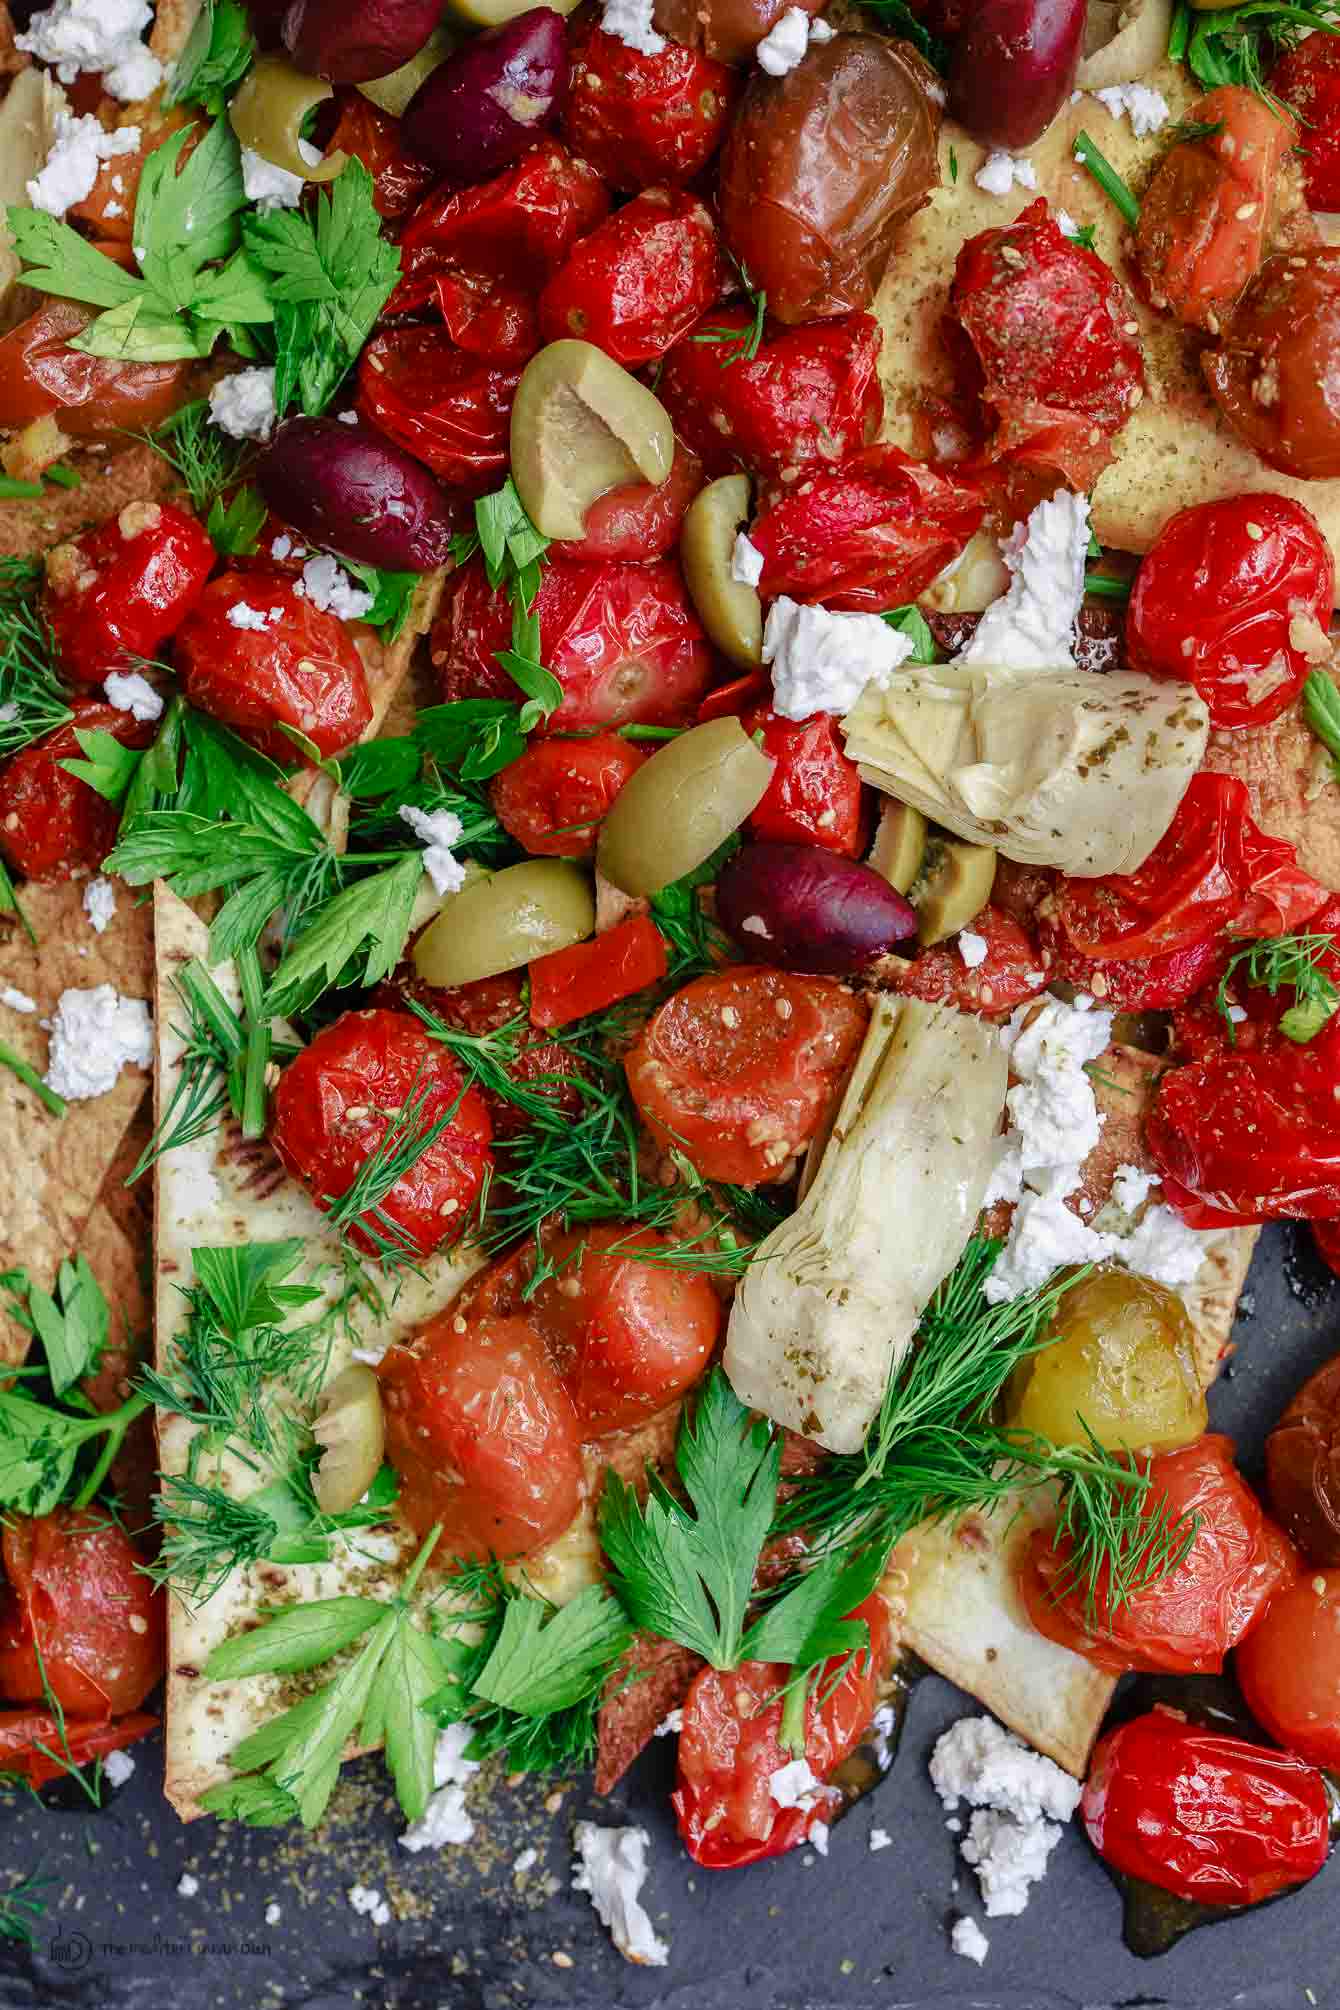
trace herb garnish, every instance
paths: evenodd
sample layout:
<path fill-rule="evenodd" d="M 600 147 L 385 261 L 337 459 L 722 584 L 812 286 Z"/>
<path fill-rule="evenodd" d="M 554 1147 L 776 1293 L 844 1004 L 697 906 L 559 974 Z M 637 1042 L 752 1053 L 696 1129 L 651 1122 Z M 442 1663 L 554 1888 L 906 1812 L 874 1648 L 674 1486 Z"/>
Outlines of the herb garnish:
<path fill-rule="evenodd" d="M 1078 164 L 1086 169 L 1093 179 L 1120 211 L 1128 225 L 1133 227 L 1138 223 L 1140 212 L 1139 202 L 1118 172 L 1106 159 L 1089 135 L 1081 130 L 1076 136 L 1073 147 L 1073 157 Z"/>
<path fill-rule="evenodd" d="M 250 450 L 249 443 L 233 440 L 210 421 L 207 399 L 197 399 L 179 408 L 150 433 L 134 435 L 168 464 L 186 489 L 194 512 L 201 517 L 209 514 L 224 492 L 234 484 Z"/>
<path fill-rule="evenodd" d="M 64 1117 L 67 1107 L 65 1100 L 52 1090 L 32 1066 L 4 1042 L 0 1042 L 0 1066 L 10 1072 L 41 1101 L 50 1114 L 57 1117 Z M 9 911 L 8 904 L 0 899 L 0 912 Z M 6 879 L 0 890 L 13 894 Z M 16 912 L 18 903 L 13 903 Z"/>
<path fill-rule="evenodd" d="M 243 0 L 205 0 L 162 99 L 165 109 L 186 102 L 198 102 L 213 118 L 221 115 L 231 94 L 249 70 L 257 49 Z"/>
<path fill-rule="evenodd" d="M 1270 103 L 1276 102 L 1264 84 L 1263 65 L 1271 63 L 1277 53 L 1295 46 L 1306 29 L 1336 34 L 1338 25 L 1333 7 L 1325 3 L 1313 9 L 1286 4 L 1286 0 L 1247 0 L 1247 4 L 1203 12 L 1177 0 L 1169 36 L 1168 54 L 1171 61 L 1184 62 L 1204 91 L 1231 84 L 1247 88 Z"/>
<path fill-rule="evenodd" d="M 17 1882 L 0 1893 L 0 1938 L 29 1947 L 33 1946 L 35 1925 L 45 1914 L 48 1903 L 46 1888 L 57 1882 L 53 1876 L 36 1872 L 20 1876 Z"/>
<path fill-rule="evenodd" d="M 751 310 L 751 316 L 742 329 L 725 324 L 713 324 L 687 338 L 694 344 L 718 343 L 725 345 L 718 366 L 723 369 L 741 361 L 750 362 L 755 360 L 762 342 L 766 326 L 767 292 L 753 288 L 746 268 L 741 264 L 737 264 L 741 287 Z"/>
<path fill-rule="evenodd" d="M 0 561 L 0 760 L 64 725 L 73 715 L 56 673 L 57 658 L 53 638 L 36 602 L 43 572 L 36 562 L 7 557 Z"/>
<path fill-rule="evenodd" d="M 66 1499 L 85 1508 L 97 1494 L 132 1422 L 149 1407 L 148 1398 L 137 1391 L 116 1410 L 99 1413 L 77 1384 L 97 1367 L 110 1327 L 110 1313 L 104 1296 L 84 1258 L 62 1263 L 54 1295 L 37 1288 L 24 1270 L 8 1271 L 0 1281 L 13 1295 L 9 1313 L 41 1344 L 44 1361 L 8 1371 L 11 1385 L 0 1391 L 0 1505 L 30 1515 L 45 1515 Z M 35 1393 L 25 1395 L 15 1385 L 25 1381 Z M 91 1464 L 84 1456 L 101 1439 Z"/>
<path fill-rule="evenodd" d="M 881 618 L 891 627 L 909 637 L 914 645 L 909 660 L 912 664 L 931 665 L 937 661 L 937 649 L 933 633 L 922 611 L 914 603 L 886 611 Z"/>
<path fill-rule="evenodd" d="M 1303 709 L 1307 724 L 1329 752 L 1336 778 L 1340 780 L 1340 693 L 1331 677 L 1323 671 L 1313 670 L 1305 679 L 1302 692 Z"/>
<path fill-rule="evenodd" d="M 913 45 L 931 66 L 945 77 L 949 72 L 951 51 L 948 43 L 930 32 L 905 0 L 862 0 L 864 10 L 876 17 L 880 25 Z"/>
<path fill-rule="evenodd" d="M 1215 995 L 1216 1008 L 1226 1021 L 1228 1043 L 1236 1045 L 1236 1028 L 1232 1015 L 1229 985 L 1238 971 L 1245 983 L 1264 988 L 1272 998 L 1286 985 L 1293 989 L 1296 1002 L 1281 1015 L 1280 1029 L 1290 1041 L 1304 1045 L 1320 1032 L 1340 1005 L 1340 990 L 1321 964 L 1336 953 L 1336 938 L 1329 932 L 1288 935 L 1251 941 L 1234 953 L 1225 969 Z"/>

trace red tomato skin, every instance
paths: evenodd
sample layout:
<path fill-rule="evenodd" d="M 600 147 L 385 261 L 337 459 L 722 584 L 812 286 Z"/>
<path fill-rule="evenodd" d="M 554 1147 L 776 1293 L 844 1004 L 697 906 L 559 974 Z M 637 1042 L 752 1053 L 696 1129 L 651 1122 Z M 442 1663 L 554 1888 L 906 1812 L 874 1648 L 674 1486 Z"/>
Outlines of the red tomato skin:
<path fill-rule="evenodd" d="M 134 656 L 149 658 L 173 635 L 199 599 L 216 559 L 213 543 L 196 518 L 172 504 L 132 503 L 94 530 L 49 553 L 42 609 L 58 646 L 62 671 L 73 681 L 96 685 Z"/>
<path fill-rule="evenodd" d="M 1320 1257 L 1335 1275 L 1340 1275 L 1340 1221 L 1312 1221 L 1311 1227 L 1314 1244 Z"/>
<path fill-rule="evenodd" d="M 1307 204 L 1314 211 L 1330 212 L 1340 207 L 1340 51 L 1330 36 L 1312 37 L 1298 44 L 1277 62 L 1267 79 L 1269 91 L 1291 109 L 1303 131 L 1300 157 Z"/>
<path fill-rule="evenodd" d="M 987 955 L 981 964 L 971 969 L 964 961 L 955 941 L 921 950 L 909 960 L 890 956 L 880 964 L 880 983 L 886 989 L 930 1003 L 950 1003 L 959 1010 L 990 1017 L 1002 1016 L 1042 993 L 1051 979 L 1040 951 L 1022 927 L 1000 908 L 987 904 L 970 923 L 971 931 L 987 940 Z"/>
<path fill-rule="evenodd" d="M 547 1358 L 534 1326 L 527 1318 L 481 1317 L 469 1323 L 451 1307 L 404 1344 L 392 1345 L 377 1368 L 386 1419 L 388 1457 L 401 1479 L 399 1510 L 420 1538 L 438 1521 L 443 1523 L 442 1559 L 524 1556 L 554 1540 L 571 1523 L 580 1503 L 582 1468 L 577 1422 L 570 1398 Z"/>
<path fill-rule="evenodd" d="M 765 703 L 746 712 L 741 724 L 750 736 L 762 733 L 762 750 L 776 765 L 766 793 L 748 819 L 748 829 L 757 839 L 773 842 L 813 843 L 846 857 L 859 857 L 864 847 L 867 825 L 860 771 L 845 753 L 834 716 L 820 713 L 801 723 L 781 717 Z"/>
<path fill-rule="evenodd" d="M 41 1518 L 15 1516 L 4 1525 L 3 1556 L 7 1584 L 0 1598 L 0 1695 L 9 1703 L 37 1703 L 46 1697 L 42 1674 L 57 1702 L 75 1717 L 104 1717 L 136 1710 L 162 1677 L 165 1651 L 164 1599 L 140 1569 L 143 1559 L 122 1527 L 100 1511 L 62 1507 Z"/>
<path fill-rule="evenodd" d="M 877 372 L 882 330 L 872 315 L 856 312 L 793 329 L 769 325 L 755 357 L 731 356 L 752 327 L 752 312 L 729 306 L 709 312 L 668 354 L 656 393 L 674 421 L 677 432 L 701 457 L 710 479 L 742 466 L 761 476 L 779 476 L 784 469 L 805 465 L 831 466 L 842 463 L 872 441 L 883 413 L 883 397 Z M 723 338 L 707 339 L 716 329 L 729 331 Z"/>
<path fill-rule="evenodd" d="M 1259 726 L 1280 715 L 1297 697 L 1305 678 L 1323 653 L 1335 593 L 1335 568 L 1330 549 L 1310 512 L 1292 499 L 1263 493 L 1196 505 L 1170 517 L 1139 566 L 1128 607 L 1125 634 L 1129 665 L 1148 674 L 1193 682 L 1216 727 Z M 1302 620 L 1312 624 L 1306 651 L 1293 640 Z M 1262 685 L 1258 695 L 1251 695 L 1251 679 Z"/>
<path fill-rule="evenodd" d="M 419 458 L 444 484 L 478 494 L 496 485 L 507 468 L 510 413 L 521 371 L 517 366 L 500 367 L 457 346 L 445 331 L 427 326 L 389 329 L 374 337 L 364 350 L 358 369 L 357 409 L 372 425 Z"/>
<path fill-rule="evenodd" d="M 380 217 L 393 223 L 406 217 L 440 178 L 436 169 L 409 150 L 402 142 L 400 120 L 385 113 L 354 87 L 341 87 L 335 92 L 336 121 L 328 137 L 323 138 L 323 151 L 330 155 L 340 150 L 359 159 L 373 180 L 373 203 Z"/>
<path fill-rule="evenodd" d="M 704 470 L 698 456 L 677 439 L 671 471 L 662 484 L 634 483 L 608 492 L 591 505 L 586 514 L 584 536 L 580 539 L 552 541 L 549 555 L 596 563 L 607 560 L 648 560 L 665 556 L 677 546 L 684 515 L 704 483 Z"/>
<path fill-rule="evenodd" d="M 1095 1749 L 1079 1810 L 1092 1845 L 1114 1870 L 1163 1888 L 1186 1900 L 1209 1905 L 1251 1905 L 1311 1878 L 1324 1864 L 1329 1848 L 1329 1801 L 1322 1775 L 1290 1755 L 1188 1723 L 1172 1711 L 1156 1709 L 1110 1731 Z"/>
<path fill-rule="evenodd" d="M 663 980 L 669 966 L 665 942 L 653 921 L 646 915 L 633 915 L 594 939 L 554 952 L 530 964 L 531 1020 L 537 1027 L 552 1029 L 606 1008 Z"/>
<path fill-rule="evenodd" d="M 121 810 L 63 767 L 63 761 L 85 758 L 75 730 L 107 732 L 124 746 L 146 748 L 155 733 L 152 723 L 135 721 L 130 713 L 82 696 L 71 700 L 72 719 L 53 733 L 21 750 L 0 771 L 0 857 L 25 878 L 48 884 L 98 869 L 115 843 Z"/>
<path fill-rule="evenodd" d="M 542 659 L 564 687 L 564 698 L 547 724 L 550 732 L 577 731 L 627 724 L 683 725 L 691 723 L 714 668 L 713 652 L 693 610 L 677 566 L 666 560 L 643 565 L 610 562 L 593 566 L 556 558 L 545 566 L 534 605 L 540 624 Z M 431 634 L 431 655 L 445 701 L 468 697 L 515 697 L 516 687 L 495 656 L 510 646 L 512 614 L 506 595 L 490 590 L 482 563 L 473 560 L 451 580 L 444 608 Z"/>
<path fill-rule="evenodd" d="M 704 1178 L 751 1185 L 785 1178 L 791 1161 L 814 1134 L 839 1090 L 865 1031 L 866 1007 L 837 981 L 755 966 L 732 966 L 692 981 L 663 1005 L 643 1029 L 625 1064 L 630 1091 L 649 1130 L 665 1147 L 682 1149 Z"/>
<path fill-rule="evenodd" d="M 985 517 L 982 495 L 949 474 L 913 460 L 892 444 L 864 448 L 835 470 L 810 470 L 757 517 L 748 534 L 764 561 L 758 589 L 765 600 L 781 595 L 843 611 L 878 613 L 913 600 L 956 558 Z"/>
<path fill-rule="evenodd" d="M 399 1112 L 413 1091 L 426 1124 L 434 1121 L 459 1102 L 455 1118 L 381 1201 L 380 1213 L 391 1220 L 414 1252 L 422 1257 L 463 1232 L 492 1162 L 490 1117 L 476 1088 L 464 1085 L 456 1063 L 411 1014 L 373 1008 L 349 1013 L 322 1030 L 281 1075 L 272 1104 L 271 1143 L 288 1171 L 303 1184 L 319 1208 L 343 1194 L 392 1125 L 384 1111 Z M 350 1238 L 371 1254 L 379 1246 L 360 1218 L 351 1225 Z"/>
<path fill-rule="evenodd" d="M 126 363 L 90 356 L 68 347 L 72 338 L 82 333 L 95 317 L 95 310 L 61 299 L 50 299 L 0 339 L 0 429 L 17 431 L 38 418 L 53 416 L 67 435 L 80 440 L 105 437 L 128 430 L 151 430 L 174 412 L 185 398 L 190 362 Z"/>
<path fill-rule="evenodd" d="M 419 978 L 407 960 L 398 967 L 393 979 L 378 988 L 370 1002 L 399 1012 L 408 996 L 417 1000 L 450 1026 L 474 1036 L 495 1032 L 508 1023 L 526 1019 L 522 973 L 513 972 L 455 987 L 432 986 Z M 581 1101 L 571 1079 L 581 1072 L 570 1047 L 535 1036 L 522 1024 L 510 1073 L 512 1079 L 553 1100 L 567 1114 L 576 1116 Z M 530 1120 L 514 1101 L 479 1088 L 496 1136 L 512 1136 L 528 1128 Z"/>
<path fill-rule="evenodd" d="M 1093 960 L 1072 948 L 1063 929 L 1045 915 L 1039 917 L 1037 928 L 1049 981 L 1059 979 L 1078 985 L 1108 1007 L 1120 1011 L 1167 1010 L 1186 1004 L 1219 979 L 1232 950 L 1227 940 L 1211 937 L 1162 954 L 1141 958 Z"/>
<path fill-rule="evenodd" d="M 35 1790 L 67 1774 L 61 1726 L 52 1710 L 26 1708 L 0 1712 L 0 1771 L 19 1773 Z M 156 1728 L 159 1720 L 153 1715 L 135 1711 L 113 1723 L 104 1719 L 82 1720 L 66 1715 L 63 1728 L 71 1762 L 78 1766 L 134 1743 Z"/>
<path fill-rule="evenodd" d="M 705 167 L 722 139 L 740 82 L 727 66 L 670 40 L 658 55 L 644 55 L 604 31 L 594 10 L 583 9 L 568 25 L 569 87 L 560 122 L 564 141 L 619 192 L 687 184 Z"/>
<path fill-rule="evenodd" d="M 1247 1705 L 1268 1733 L 1289 1751 L 1317 1766 L 1332 1767 L 1340 1763 L 1340 1570 L 1306 1570 L 1276 1598 L 1261 1623 L 1241 1645 L 1235 1657 L 1235 1672 Z"/>
<path fill-rule="evenodd" d="M 629 369 L 657 359 L 684 335 L 722 290 L 723 266 L 714 219 L 701 201 L 681 190 L 654 188 L 636 196 L 574 247 L 565 263 L 546 286 L 539 303 L 540 333 L 545 343 L 573 337 L 589 341 Z"/>
<path fill-rule="evenodd" d="M 235 729 L 244 740 L 283 766 L 291 764 L 299 751 L 280 727 L 284 723 L 311 739 L 323 757 L 330 757 L 357 741 L 373 719 L 363 661 L 344 622 L 297 593 L 290 575 L 257 567 L 245 572 L 228 572 L 211 582 L 178 632 L 175 647 L 175 663 L 189 702 Z M 264 629 L 238 628 L 230 618 L 231 610 L 243 605 L 268 614 L 277 607 L 280 615 Z"/>
<path fill-rule="evenodd" d="M 627 781 L 647 757 L 642 750 L 613 734 L 601 734 L 592 738 L 533 740 L 523 754 L 491 780 L 490 793 L 495 812 L 507 832 L 532 855 L 578 857 L 594 854 L 598 827 Z"/>
<path fill-rule="evenodd" d="M 767 1702 L 787 1681 L 791 1671 L 774 1663 L 746 1662 L 730 1672 L 706 1668 L 695 1679 L 686 1699 L 678 1748 L 678 1784 L 672 1798 L 681 1837 L 693 1861 L 713 1869 L 737 1867 L 779 1855 L 804 1842 L 815 1824 L 826 1821 L 836 1802 L 820 1798 L 814 1808 L 779 1808 L 770 1793 L 770 1777 L 793 1756 L 781 1746 L 782 1701 Z M 878 1685 L 889 1654 L 889 1622 L 883 1600 L 875 1593 L 849 1616 L 868 1622 L 871 1651 L 855 1658 L 836 1684 L 837 1659 L 826 1664 L 806 1703 L 804 1755 L 816 1779 L 824 1782 L 858 1745 L 878 1702 Z"/>
<path fill-rule="evenodd" d="M 1114 1674 L 1133 1669 L 1157 1672 L 1210 1673 L 1222 1670 L 1225 1654 L 1256 1626 L 1269 1603 L 1298 1572 L 1298 1554 L 1281 1530 L 1265 1518 L 1259 1502 L 1234 1468 L 1232 1441 L 1212 1432 L 1184 1447 L 1154 1456 L 1147 1468 L 1152 1483 L 1145 1512 L 1164 1501 L 1171 1520 L 1197 1515 L 1200 1524 L 1185 1560 L 1114 1610 L 1106 1605 L 1106 1571 L 1100 1573 L 1092 1621 L 1085 1612 L 1086 1585 L 1069 1585 L 1069 1544 L 1055 1548 L 1050 1530 L 1034 1531 L 1021 1569 L 1020 1585 L 1028 1615 L 1036 1629 Z"/>
<path fill-rule="evenodd" d="M 1145 1142 L 1164 1182 L 1164 1197 L 1191 1227 L 1233 1225 L 1291 1218 L 1340 1218 L 1340 1131 L 1333 1117 L 1337 1040 L 1324 1034 L 1302 1049 L 1287 1043 L 1215 1057 L 1171 1069 L 1159 1079 L 1145 1122 Z"/>

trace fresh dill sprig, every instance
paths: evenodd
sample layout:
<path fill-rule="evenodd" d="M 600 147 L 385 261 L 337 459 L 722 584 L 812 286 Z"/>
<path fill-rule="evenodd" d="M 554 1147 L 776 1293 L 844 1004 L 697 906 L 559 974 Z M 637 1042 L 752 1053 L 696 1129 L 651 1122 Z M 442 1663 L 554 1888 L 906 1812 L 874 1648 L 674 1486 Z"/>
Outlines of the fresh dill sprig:
<path fill-rule="evenodd" d="M 757 356 L 765 332 L 767 308 L 767 292 L 754 288 L 745 267 L 737 263 L 740 283 L 750 310 L 750 318 L 742 329 L 725 324 L 711 325 L 690 336 L 689 340 L 696 344 L 712 343 L 725 345 L 718 365 L 723 369 L 739 362 L 753 362 Z"/>
<path fill-rule="evenodd" d="M 1226 966 L 1216 992 L 1215 1004 L 1226 1025 L 1229 1044 L 1237 1044 L 1229 987 L 1237 972 L 1247 984 L 1264 988 L 1272 998 L 1286 985 L 1293 990 L 1295 1003 L 1280 1016 L 1280 1030 L 1294 1043 L 1305 1044 L 1320 1032 L 1340 1005 L 1340 990 L 1322 964 L 1336 953 L 1336 938 L 1330 933 L 1316 932 L 1253 940 L 1234 953 Z"/>
<path fill-rule="evenodd" d="M 374 1243 L 383 1264 L 412 1263 L 424 1253 L 411 1235 L 385 1211 L 383 1202 L 457 1118 L 466 1089 L 466 1085 L 436 1117 L 430 1116 L 428 1106 L 434 1096 L 433 1083 L 423 1081 L 420 1068 L 400 1109 L 391 1114 L 386 1129 L 343 1193 L 322 1199 L 327 1221 L 345 1237 L 355 1227 Z M 456 1228 L 462 1234 L 467 1224 L 463 1218 Z"/>
<path fill-rule="evenodd" d="M 151 432 L 135 436 L 169 464 L 188 493 L 194 513 L 205 519 L 227 490 L 237 483 L 251 451 L 249 442 L 235 440 L 210 421 L 208 400 L 201 398 L 183 406 Z"/>
<path fill-rule="evenodd" d="M 651 914 L 670 951 L 666 983 L 677 989 L 693 978 L 714 971 L 731 953 L 730 942 L 703 901 L 700 889 L 714 882 L 727 860 L 741 847 L 739 834 L 732 834 L 696 869 L 661 890 L 650 899 Z"/>
<path fill-rule="evenodd" d="M 17 1882 L 0 1893 L 0 1938 L 29 1947 L 33 1946 L 35 1926 L 45 1914 L 49 1901 L 45 1893 L 56 1881 L 53 1875 L 34 1872 L 20 1876 Z"/>
<path fill-rule="evenodd" d="M 312 1489 L 309 1464 L 303 1457 L 288 1471 L 241 1499 L 219 1485 L 185 1474 L 164 1476 L 151 1508 L 162 1533 L 158 1555 L 146 1573 L 193 1605 L 205 1604 L 237 1570 L 263 1560 L 286 1565 L 326 1561 L 334 1536 L 382 1524 L 395 1503 L 397 1488 L 394 1473 L 385 1465 L 358 1507 L 333 1516 L 320 1509 Z"/>
<path fill-rule="evenodd" d="M 228 1078 L 245 1045 L 241 1021 L 203 965 L 194 958 L 172 982 L 187 1013 L 187 1025 L 174 1029 L 183 1046 L 177 1082 L 150 1139 L 128 1177 L 127 1186 L 136 1183 L 165 1152 L 182 1147 L 215 1130 L 231 1106 Z"/>
<path fill-rule="evenodd" d="M 57 674 L 57 654 L 53 637 L 36 599 L 40 581 L 25 561 L 8 559 L 0 570 L 0 760 L 64 725 L 73 715 Z"/>

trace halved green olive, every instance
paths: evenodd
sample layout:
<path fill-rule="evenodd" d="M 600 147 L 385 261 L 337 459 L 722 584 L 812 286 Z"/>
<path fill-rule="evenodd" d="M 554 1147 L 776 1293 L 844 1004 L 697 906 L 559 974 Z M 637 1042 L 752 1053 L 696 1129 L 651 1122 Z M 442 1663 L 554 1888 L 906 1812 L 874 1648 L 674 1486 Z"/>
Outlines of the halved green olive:
<path fill-rule="evenodd" d="M 944 941 L 968 925 L 990 899 L 998 857 L 993 848 L 937 835 L 928 840 L 920 874 L 907 893 L 918 914 L 917 939 L 923 947 Z"/>
<path fill-rule="evenodd" d="M 356 88 L 363 96 L 388 115 L 399 118 L 427 77 L 445 61 L 458 45 L 460 37 L 444 26 L 439 26 L 420 50 L 398 69 L 384 76 L 358 83 Z"/>
<path fill-rule="evenodd" d="M 691 503 L 681 527 L 679 553 L 684 579 L 697 612 L 713 644 L 743 668 L 754 668 L 761 662 L 762 608 L 758 590 L 733 578 L 732 563 L 737 533 L 748 523 L 751 505 L 749 477 L 739 473 L 710 482 Z"/>
<path fill-rule="evenodd" d="M 540 534 L 553 539 L 576 539 L 583 536 L 587 509 L 612 488 L 643 480 L 658 487 L 669 475 L 674 456 L 674 432 L 668 413 L 651 392 L 601 350 L 577 339 L 549 343 L 527 365 L 516 390 L 510 425 L 511 474 L 520 499 Z"/>
<path fill-rule="evenodd" d="M 265 55 L 257 60 L 229 107 L 229 119 L 238 141 L 272 165 L 309 181 L 328 182 L 340 174 L 348 158 L 342 149 L 313 163 L 301 152 L 302 125 L 309 112 L 334 95 L 332 84 L 301 72 L 282 55 Z"/>
<path fill-rule="evenodd" d="M 344 1368 L 325 1389 L 312 1431 L 323 1454 L 312 1476 L 313 1491 L 319 1507 L 326 1513 L 343 1513 L 357 1504 L 375 1478 L 383 1461 L 385 1441 L 384 1420 L 378 1378 L 368 1365 L 354 1361 Z"/>
<path fill-rule="evenodd" d="M 501 26 L 527 11 L 534 0 L 448 0 L 446 11 L 451 17 L 471 27 L 487 28 Z M 565 16 L 572 12 L 579 0 L 550 0 L 554 11 Z"/>
<path fill-rule="evenodd" d="M 436 921 L 427 928 L 414 947 L 413 958 L 418 975 L 431 984 L 455 986 L 511 971 L 551 952 L 587 939 L 593 932 L 595 915 L 592 883 L 587 874 L 569 862 L 537 858 L 482 876 L 446 900 Z"/>
<path fill-rule="evenodd" d="M 597 851 L 598 870 L 627 894 L 649 897 L 696 868 L 744 821 L 763 797 L 772 779 L 774 765 L 733 716 L 710 721 L 685 732 L 646 761 L 622 787 L 600 830 Z"/>
<path fill-rule="evenodd" d="M 885 801 L 868 863 L 900 893 L 907 894 L 921 869 L 927 845 L 927 820 L 923 814 L 911 806 L 890 799 Z"/>

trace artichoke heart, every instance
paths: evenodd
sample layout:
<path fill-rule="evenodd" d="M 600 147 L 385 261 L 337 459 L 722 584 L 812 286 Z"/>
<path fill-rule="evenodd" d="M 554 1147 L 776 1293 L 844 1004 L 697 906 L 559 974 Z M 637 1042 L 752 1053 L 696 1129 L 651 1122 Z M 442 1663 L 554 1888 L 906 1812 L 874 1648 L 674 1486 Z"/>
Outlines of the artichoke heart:
<path fill-rule="evenodd" d="M 961 1255 L 981 1208 L 1007 1085 L 1007 1057 L 993 1025 L 945 1007 L 881 996 L 813 1181 L 795 1213 L 768 1236 L 746 1273 L 730 1315 L 723 1365 L 741 1400 L 834 1452 L 859 1450 L 882 1401 L 889 1375 L 907 1353 L 924 1306 Z"/>

